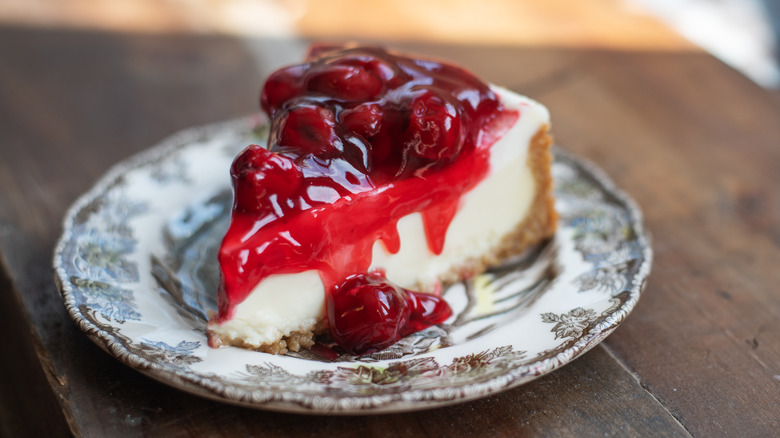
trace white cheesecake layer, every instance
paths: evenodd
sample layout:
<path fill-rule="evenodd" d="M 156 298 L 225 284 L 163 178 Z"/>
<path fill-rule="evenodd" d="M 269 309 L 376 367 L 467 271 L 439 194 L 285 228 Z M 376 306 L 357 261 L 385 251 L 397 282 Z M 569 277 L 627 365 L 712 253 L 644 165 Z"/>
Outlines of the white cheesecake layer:
<path fill-rule="evenodd" d="M 513 232 L 526 216 L 530 208 L 535 191 L 533 175 L 527 162 L 528 148 L 534 135 L 544 126 L 549 124 L 549 113 L 543 105 L 499 87 L 493 87 L 506 107 L 521 112 L 518 121 L 507 133 L 491 147 L 489 172 L 485 179 L 461 198 L 461 204 L 447 231 L 444 247 L 441 254 L 435 256 L 428 248 L 421 215 L 416 213 L 405 216 L 398 221 L 397 227 L 401 244 L 397 254 L 388 253 L 381 241 L 376 242 L 373 248 L 372 268 L 383 268 L 389 280 L 405 288 L 430 288 L 442 276 L 471 259 L 479 258 L 498 246 L 505 236 Z M 223 340 L 240 339 L 246 344 L 256 346 L 273 343 L 295 331 L 309 331 L 325 316 L 325 289 L 316 270 L 293 274 L 275 275 L 267 278 L 255 287 L 246 300 L 236 306 L 233 318 L 220 324 L 213 322 L 209 324 L 209 329 Z"/>

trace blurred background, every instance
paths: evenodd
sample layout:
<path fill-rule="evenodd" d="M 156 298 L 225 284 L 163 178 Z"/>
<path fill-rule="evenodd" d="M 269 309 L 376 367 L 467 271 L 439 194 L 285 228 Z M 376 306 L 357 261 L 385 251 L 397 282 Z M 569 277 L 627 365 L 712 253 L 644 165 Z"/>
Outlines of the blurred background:
<path fill-rule="evenodd" d="M 497 0 L 387 0 L 381 1 L 335 0 L 322 1 L 308 0 L 0 0 L 0 25 L 16 25 L 142 33 L 182 33 L 223 34 L 245 37 L 298 38 L 302 39 L 355 38 L 385 41 L 404 40 L 462 44 L 544 46 L 666 51 L 707 50 L 767 89 L 777 90 L 780 86 L 779 54 L 780 2 L 773 0 L 600 0 L 578 1 L 556 0 L 535 1 Z M 276 56 L 285 61 L 282 50 Z"/>
<path fill-rule="evenodd" d="M 174 396 L 99 352 L 68 320 L 51 283 L 51 249 L 66 205 L 115 163 L 183 128 L 235 118 L 256 110 L 261 78 L 276 66 L 299 61 L 310 40 L 356 40 L 417 49 L 459 62 L 487 80 L 541 100 L 562 123 L 555 126 L 556 137 L 569 149 L 598 163 L 640 201 L 665 206 L 646 210 L 648 222 L 656 227 L 657 253 L 670 256 L 660 273 L 674 280 L 655 290 L 657 298 L 644 298 L 645 316 L 633 317 L 622 338 L 611 338 L 618 352 L 632 352 L 633 363 L 656 385 L 657 394 L 690 415 L 691 424 L 704 430 L 725 412 L 741 418 L 735 427 L 760 417 L 730 408 L 735 400 L 750 407 L 743 392 L 724 384 L 695 397 L 693 389 L 728 374 L 742 382 L 738 368 L 757 359 L 757 329 L 736 316 L 772 300 L 755 295 L 751 305 L 747 290 L 733 301 L 718 280 L 738 290 L 760 286 L 762 259 L 780 239 L 771 218 L 780 199 L 765 175 L 776 175 L 777 107 L 780 102 L 779 34 L 780 0 L 83 0 L 0 0 L 0 164 L 0 202 L 0 241 L 4 238 L 0 266 L 0 332 L 14 335 L 4 337 L 0 367 L 0 436 L 52 436 L 50 430 L 67 430 L 60 403 L 86 420 L 112 409 L 111 424 L 176 427 L 176 414 L 190 420 L 211 410 L 197 400 Z M 752 155 L 731 162 L 731 150 L 747 141 Z M 711 284 L 728 306 L 706 301 L 705 287 Z M 683 324 L 698 337 L 678 342 Z M 725 69 L 704 52 L 711 53 L 745 75 Z M 659 329 L 654 337 L 632 337 L 648 327 Z M 696 222 L 706 231 L 691 234 L 684 226 Z M 715 393 L 719 403 L 693 403 Z M 685 373 L 686 361 L 707 366 Z M 625 154 L 610 153 L 625 142 L 631 145 Z M 226 422 L 240 415 L 231 410 L 220 418 Z M 709 283 L 704 279 L 707 269 L 719 272 Z M 64 383 L 45 380 L 55 375 L 69 377 Z M 33 346 L 44 356 L 45 375 Z M 677 250 L 701 236 L 687 252 Z M 670 302 L 678 308 L 663 320 Z M 732 226 L 735 234 L 722 233 L 722 225 Z M 32 326 L 36 339 L 19 327 Z M 705 359 L 692 358 L 707 347 Z M 602 124 L 592 124 L 590 110 Z M 661 177 L 669 183 L 650 185 Z M 107 369 L 94 376 L 86 371 Z M 736 347 L 749 345 L 749 354 Z M 671 186 L 682 191 L 664 193 Z"/>

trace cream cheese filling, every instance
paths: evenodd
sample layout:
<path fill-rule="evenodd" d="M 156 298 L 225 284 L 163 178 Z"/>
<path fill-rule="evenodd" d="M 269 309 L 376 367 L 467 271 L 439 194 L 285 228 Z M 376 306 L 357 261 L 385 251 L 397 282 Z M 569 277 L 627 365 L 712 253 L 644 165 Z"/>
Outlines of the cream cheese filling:
<path fill-rule="evenodd" d="M 520 119 L 507 133 L 490 148 L 490 170 L 484 180 L 463 196 L 459 208 L 446 233 L 445 244 L 441 254 L 435 256 L 428 248 L 421 215 L 415 212 L 400 219 L 397 226 L 401 244 L 397 254 L 389 254 L 380 240 L 374 243 L 371 268 L 383 268 L 388 279 L 403 287 L 414 289 L 418 287 L 429 288 L 443 275 L 471 259 L 477 258 L 498 246 L 502 239 L 514 230 L 528 214 L 535 191 L 535 183 L 527 160 L 528 146 L 538 130 L 549 123 L 549 113 L 544 106 L 528 98 L 494 86 L 493 90 L 499 95 L 504 105 L 520 112 Z M 240 339 L 246 344 L 256 346 L 273 343 L 295 331 L 310 331 L 325 314 L 325 289 L 317 271 L 313 270 L 299 273 L 270 276 L 255 287 L 247 298 L 236 306 L 233 318 L 220 324 L 213 322 L 209 324 L 209 329 L 225 341 Z"/>

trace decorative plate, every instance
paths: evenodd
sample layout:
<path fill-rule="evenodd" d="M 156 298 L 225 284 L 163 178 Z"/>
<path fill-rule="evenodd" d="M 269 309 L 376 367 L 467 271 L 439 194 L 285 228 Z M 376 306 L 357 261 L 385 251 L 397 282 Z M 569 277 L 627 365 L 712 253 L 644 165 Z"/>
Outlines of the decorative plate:
<path fill-rule="evenodd" d="M 232 198 L 228 170 L 233 157 L 249 143 L 263 143 L 267 128 L 255 117 L 187 130 L 114 167 L 95 187 L 79 199 L 66 214 L 63 234 L 54 254 L 55 277 L 70 315 L 92 340 L 121 361 L 158 380 L 188 392 L 234 404 L 285 412 L 355 414 L 405 411 L 463 402 L 517 386 L 562 366 L 598 344 L 622 322 L 637 301 L 650 269 L 652 254 L 637 206 L 596 168 L 557 148 L 553 168 L 560 220 L 558 233 L 550 242 L 494 270 L 448 288 L 444 294 L 455 313 L 446 323 L 409 336 L 385 351 L 360 357 L 343 355 L 331 360 L 310 351 L 280 356 L 233 348 L 210 349 L 205 338 L 206 315 L 214 308 L 218 277 L 216 252 L 228 222 Z"/>

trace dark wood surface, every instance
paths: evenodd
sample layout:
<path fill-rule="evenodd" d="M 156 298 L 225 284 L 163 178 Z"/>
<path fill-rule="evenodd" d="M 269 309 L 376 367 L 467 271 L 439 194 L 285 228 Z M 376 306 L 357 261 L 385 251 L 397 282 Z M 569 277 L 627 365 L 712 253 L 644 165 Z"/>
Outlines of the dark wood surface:
<path fill-rule="evenodd" d="M 234 407 L 188 395 L 152 380 L 119 363 L 88 340 L 67 317 L 51 275 L 51 256 L 65 209 L 113 164 L 182 128 L 254 112 L 263 69 L 252 52 L 272 53 L 284 44 L 268 40 L 243 41 L 213 36 L 89 33 L 0 27 L 0 327 L 5 337 L 0 368 L 0 435 L 5 436 L 388 436 L 772 436 L 780 429 L 780 186 L 780 101 L 703 52 L 631 52 L 563 49 L 393 44 L 464 64 L 486 79 L 539 99 L 551 109 L 557 143 L 597 163 L 642 206 L 655 251 L 654 266 L 645 293 L 628 320 L 600 346 L 560 370 L 521 387 L 474 402 L 421 412 L 363 417 L 325 417 L 279 414 Z"/>

